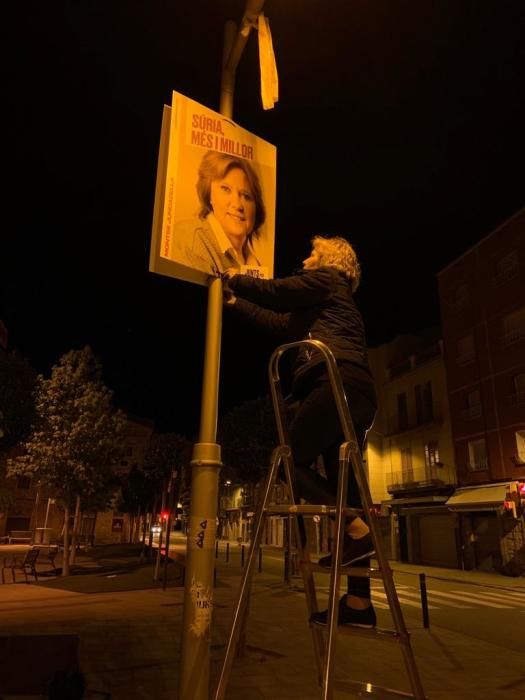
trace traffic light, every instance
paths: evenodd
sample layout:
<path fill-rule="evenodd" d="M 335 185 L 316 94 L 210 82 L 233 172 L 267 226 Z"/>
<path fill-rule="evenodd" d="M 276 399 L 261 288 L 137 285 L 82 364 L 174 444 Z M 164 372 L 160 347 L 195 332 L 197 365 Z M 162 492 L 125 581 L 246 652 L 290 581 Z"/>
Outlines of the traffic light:
<path fill-rule="evenodd" d="M 162 511 L 161 514 L 161 520 L 166 523 L 169 517 L 169 511 Z"/>

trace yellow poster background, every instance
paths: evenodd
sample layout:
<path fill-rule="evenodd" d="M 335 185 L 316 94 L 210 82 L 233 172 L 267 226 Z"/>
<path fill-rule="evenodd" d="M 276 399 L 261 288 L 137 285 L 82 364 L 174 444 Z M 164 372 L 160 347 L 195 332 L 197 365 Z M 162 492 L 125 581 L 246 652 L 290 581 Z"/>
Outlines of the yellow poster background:
<path fill-rule="evenodd" d="M 252 258 L 248 268 L 240 270 L 257 276 L 272 277 L 274 263 L 276 181 L 276 148 L 222 115 L 174 91 L 171 106 L 164 107 L 159 153 L 150 260 L 150 270 L 188 281 L 206 285 L 210 275 L 222 270 L 216 259 L 208 264 L 205 260 L 208 247 L 207 237 L 214 238 L 206 218 L 199 218 L 202 203 L 197 191 L 198 170 L 205 156 L 211 152 L 228 155 L 233 162 L 240 162 L 243 167 L 251 169 L 259 183 L 261 196 L 266 212 L 265 220 L 251 240 Z M 183 253 L 183 241 L 196 238 L 200 248 L 196 262 Z M 209 247 L 217 246 L 212 241 Z"/>

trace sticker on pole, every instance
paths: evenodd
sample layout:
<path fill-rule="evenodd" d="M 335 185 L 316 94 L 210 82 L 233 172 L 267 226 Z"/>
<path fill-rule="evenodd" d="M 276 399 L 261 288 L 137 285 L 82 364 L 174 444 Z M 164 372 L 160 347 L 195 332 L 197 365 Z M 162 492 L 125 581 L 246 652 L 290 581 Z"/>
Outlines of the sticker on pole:
<path fill-rule="evenodd" d="M 193 579 L 190 591 L 194 614 L 193 621 L 190 626 L 192 633 L 199 637 L 204 637 L 207 633 L 210 627 L 213 608 L 213 591 L 212 589 Z"/>

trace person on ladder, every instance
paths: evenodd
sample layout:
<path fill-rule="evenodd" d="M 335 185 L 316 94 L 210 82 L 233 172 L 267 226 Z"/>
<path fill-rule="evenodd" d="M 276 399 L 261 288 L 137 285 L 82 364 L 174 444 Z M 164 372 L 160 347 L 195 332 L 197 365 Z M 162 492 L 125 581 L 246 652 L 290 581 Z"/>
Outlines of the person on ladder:
<path fill-rule="evenodd" d="M 233 269 L 226 273 L 224 290 L 225 303 L 232 314 L 255 326 L 265 328 L 289 342 L 310 338 L 325 342 L 335 356 L 343 383 L 360 449 L 376 412 L 376 395 L 367 358 L 364 324 L 354 298 L 360 279 L 360 266 L 354 250 L 345 238 L 315 236 L 312 240 L 312 249 L 309 257 L 303 261 L 303 269 L 294 275 L 279 279 L 267 280 L 239 274 Z M 295 466 L 297 496 L 311 503 L 335 504 L 340 448 L 344 438 L 324 361 L 320 353 L 307 346 L 299 351 L 292 368 L 292 385 L 293 413 L 289 425 L 290 442 Z M 377 622 L 371 599 L 369 578 L 348 576 L 348 593 L 339 602 L 338 623 L 372 628 Z M 368 526 L 360 517 L 348 518 L 345 529 L 342 565 L 368 567 L 374 550 Z M 349 468 L 348 507 L 362 508 L 359 492 L 353 471 Z M 312 614 L 311 623 L 327 626 L 327 610 Z M 311 468 L 319 455 L 323 456 L 326 478 Z M 330 555 L 319 559 L 320 566 L 331 568 L 332 559 Z"/>

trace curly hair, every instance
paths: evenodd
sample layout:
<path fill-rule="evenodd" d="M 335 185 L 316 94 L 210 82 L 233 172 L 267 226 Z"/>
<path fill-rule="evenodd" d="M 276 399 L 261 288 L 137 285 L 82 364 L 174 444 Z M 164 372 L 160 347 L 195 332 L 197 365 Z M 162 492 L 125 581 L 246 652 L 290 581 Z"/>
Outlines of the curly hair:
<path fill-rule="evenodd" d="M 240 158 L 227 154 L 209 150 L 203 157 L 198 172 L 196 187 L 201 206 L 198 217 L 204 220 L 212 210 L 211 199 L 211 180 L 222 179 L 232 170 L 236 168 L 241 170 L 245 173 L 251 188 L 255 204 L 255 215 L 254 230 L 250 235 L 257 237 L 266 217 L 266 212 L 260 182 L 257 174 L 249 162 Z"/>
<path fill-rule="evenodd" d="M 318 255 L 320 266 L 325 266 L 332 267 L 344 273 L 351 282 L 352 292 L 355 292 L 359 285 L 361 276 L 361 268 L 355 252 L 353 248 L 347 240 L 341 237 L 325 237 L 317 235 L 313 237 L 311 241 L 313 249 Z"/>

